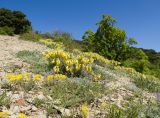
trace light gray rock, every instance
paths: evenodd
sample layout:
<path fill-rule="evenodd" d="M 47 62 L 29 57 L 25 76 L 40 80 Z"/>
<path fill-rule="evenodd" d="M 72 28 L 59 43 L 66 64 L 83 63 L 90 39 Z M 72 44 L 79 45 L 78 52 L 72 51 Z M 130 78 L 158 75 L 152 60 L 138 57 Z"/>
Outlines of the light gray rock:
<path fill-rule="evenodd" d="M 53 100 L 52 97 L 51 97 L 47 95 L 47 99 L 52 101 Z"/>
<path fill-rule="evenodd" d="M 15 114 L 20 112 L 20 107 L 18 106 L 14 106 L 13 109 L 10 110 Z"/>
<path fill-rule="evenodd" d="M 33 106 L 32 107 L 32 111 L 37 111 L 39 109 L 37 107 Z"/>
<path fill-rule="evenodd" d="M 20 99 L 20 95 L 18 94 L 12 94 L 11 99 L 13 101 L 19 99 Z"/>
<path fill-rule="evenodd" d="M 38 99 L 43 100 L 45 99 L 45 96 L 43 94 L 39 94 L 37 97 Z"/>
<path fill-rule="evenodd" d="M 31 110 L 32 107 L 29 105 L 30 106 L 22 107 L 21 106 L 20 111 L 23 112 Z"/>
<path fill-rule="evenodd" d="M 44 111 L 41 111 L 37 112 L 37 118 L 47 118 L 47 113 Z"/>

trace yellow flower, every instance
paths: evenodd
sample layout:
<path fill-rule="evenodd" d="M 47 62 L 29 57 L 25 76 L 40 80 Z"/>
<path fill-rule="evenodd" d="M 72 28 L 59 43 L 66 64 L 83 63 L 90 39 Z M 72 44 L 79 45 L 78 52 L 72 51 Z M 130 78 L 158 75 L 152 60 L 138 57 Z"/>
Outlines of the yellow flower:
<path fill-rule="evenodd" d="M 13 75 L 15 74 L 7 74 L 6 77 L 8 79 L 11 81 L 13 81 L 22 80 L 23 78 L 23 74 Z"/>
<path fill-rule="evenodd" d="M 59 66 L 61 62 L 60 61 L 58 58 L 56 61 L 56 65 Z"/>
<path fill-rule="evenodd" d="M 86 71 L 90 72 L 92 69 L 90 66 L 86 66 Z"/>
<path fill-rule="evenodd" d="M 54 58 L 52 61 L 52 62 L 54 65 L 56 61 L 55 60 Z"/>
<path fill-rule="evenodd" d="M 43 75 L 38 74 L 36 75 L 32 78 L 32 79 L 36 81 L 40 81 L 42 76 Z"/>
<path fill-rule="evenodd" d="M 67 76 L 62 74 L 56 74 L 52 77 L 55 79 L 62 79 L 63 80 L 67 79 Z"/>
<path fill-rule="evenodd" d="M 66 71 L 69 72 L 71 71 L 71 68 L 68 66 L 66 66 Z"/>
<path fill-rule="evenodd" d="M 107 103 L 103 102 L 101 103 L 101 107 L 103 107 L 103 108 L 107 106 Z"/>
<path fill-rule="evenodd" d="M 58 73 L 59 71 L 59 66 L 54 66 L 53 71 L 54 69 L 54 72 Z"/>
<path fill-rule="evenodd" d="M 81 110 L 82 114 L 82 118 L 88 118 L 89 113 L 89 109 L 88 109 L 87 105 L 82 105 Z"/>
<path fill-rule="evenodd" d="M 77 64 L 75 68 L 77 70 L 75 71 L 79 71 L 81 67 L 81 64 Z"/>
<path fill-rule="evenodd" d="M 20 113 L 18 117 L 19 118 L 31 118 L 22 113 Z"/>
<path fill-rule="evenodd" d="M 8 118 L 9 114 L 8 112 L 0 112 L 0 118 Z"/>
<path fill-rule="evenodd" d="M 49 80 L 51 80 L 55 77 L 52 75 L 48 75 L 46 79 Z"/>

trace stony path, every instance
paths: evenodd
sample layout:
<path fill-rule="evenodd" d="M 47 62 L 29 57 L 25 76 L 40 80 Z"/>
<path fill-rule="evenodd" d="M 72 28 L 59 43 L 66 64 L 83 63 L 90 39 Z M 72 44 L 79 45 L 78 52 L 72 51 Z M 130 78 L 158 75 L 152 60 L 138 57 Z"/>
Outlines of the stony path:
<path fill-rule="evenodd" d="M 15 54 L 20 51 L 24 50 L 35 51 L 33 50 L 42 51 L 40 52 L 47 50 L 47 47 L 43 45 L 38 44 L 34 42 L 25 41 L 23 40 L 19 40 L 19 37 L 17 36 L 4 36 L 0 35 L 0 68 L 9 64 L 10 63 L 14 63 L 18 61 L 21 61 L 15 57 Z"/>

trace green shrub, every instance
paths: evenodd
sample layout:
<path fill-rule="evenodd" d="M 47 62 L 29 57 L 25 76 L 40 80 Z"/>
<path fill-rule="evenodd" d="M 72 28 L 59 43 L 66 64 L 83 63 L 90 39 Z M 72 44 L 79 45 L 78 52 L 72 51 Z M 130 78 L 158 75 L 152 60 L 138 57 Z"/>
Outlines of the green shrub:
<path fill-rule="evenodd" d="M 148 101 L 148 103 L 145 105 L 143 105 L 139 103 L 135 103 L 131 101 L 130 100 L 129 106 L 124 107 L 123 109 L 118 107 L 115 105 L 111 105 L 109 109 L 109 113 L 106 116 L 106 118 L 159 118 L 160 116 L 160 111 L 159 113 L 160 108 L 160 104 L 158 101 L 156 104 L 150 103 L 150 101 Z"/>
<path fill-rule="evenodd" d="M 6 27 L 0 27 L 0 34 L 4 35 L 8 35 L 13 36 L 14 35 L 14 31 L 13 28 L 5 26 Z"/>
<path fill-rule="evenodd" d="M 84 80 L 81 78 L 76 78 L 75 80 L 71 80 L 73 79 L 57 82 L 55 82 L 55 85 L 51 86 L 47 86 L 43 87 L 44 89 L 44 93 L 52 97 L 54 101 L 59 101 L 58 105 L 65 107 L 71 107 L 75 106 L 80 104 L 78 103 L 84 103 L 86 102 L 91 103 L 91 101 L 93 101 L 95 97 L 99 97 L 103 95 L 105 90 L 103 86 L 103 85 L 96 83 L 85 80 Z"/>
<path fill-rule="evenodd" d="M 33 32 L 27 32 L 29 33 L 25 33 L 20 35 L 20 39 L 30 41 L 34 41 L 35 42 L 40 41 L 38 40 L 42 38 L 40 34 Z"/>
<path fill-rule="evenodd" d="M 30 69 L 31 72 L 36 73 L 44 73 L 48 71 L 49 71 L 49 69 L 46 61 L 45 61 L 40 53 L 35 51 L 31 51 L 23 50 L 25 51 L 21 51 L 17 53 L 17 57 L 30 64 L 31 64 Z"/>
<path fill-rule="evenodd" d="M 45 101 L 41 99 L 37 98 L 34 98 L 33 103 L 34 103 L 36 107 L 42 107 L 43 104 L 45 104 Z"/>
<path fill-rule="evenodd" d="M 151 92 L 160 92 L 160 81 L 154 77 L 152 76 L 147 76 L 146 78 L 140 77 L 134 77 L 133 81 L 136 85 L 136 86 L 145 90 L 146 89 Z"/>
<path fill-rule="evenodd" d="M 2 93 L 0 96 L 0 107 L 3 106 L 9 107 L 10 106 L 10 102 L 11 102 L 9 98 L 10 97 L 7 97 L 6 93 Z"/>
<path fill-rule="evenodd" d="M 78 40 L 74 40 L 74 39 L 70 33 L 62 31 L 56 31 L 52 33 L 48 33 L 42 34 L 43 38 L 50 39 L 51 39 L 55 42 L 62 42 L 64 45 L 66 49 L 66 50 L 71 51 L 74 49 L 76 49 L 83 50 L 84 44 L 82 44 L 82 42 Z"/>
<path fill-rule="evenodd" d="M 9 27 L 13 29 L 14 34 L 20 34 L 25 33 L 31 30 L 32 29 L 31 26 L 31 22 L 27 19 L 25 14 L 19 11 L 13 11 L 8 9 L 2 8 L 0 8 L 0 27 Z"/>

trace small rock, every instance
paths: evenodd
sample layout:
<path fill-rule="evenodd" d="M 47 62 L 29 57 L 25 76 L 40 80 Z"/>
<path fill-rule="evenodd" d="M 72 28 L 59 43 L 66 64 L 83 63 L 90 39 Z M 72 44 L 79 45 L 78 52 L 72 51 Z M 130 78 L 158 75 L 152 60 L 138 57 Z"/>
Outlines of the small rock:
<path fill-rule="evenodd" d="M 10 117 L 11 118 L 16 118 L 18 116 L 16 114 L 12 114 Z"/>
<path fill-rule="evenodd" d="M 15 61 L 14 66 L 18 68 L 22 68 L 23 67 L 23 63 L 21 62 L 16 62 Z"/>
<path fill-rule="evenodd" d="M 28 102 L 31 103 L 33 103 L 33 102 L 32 98 L 29 98 L 25 100 Z"/>
<path fill-rule="evenodd" d="M 14 100 L 12 101 L 19 99 L 20 99 L 20 95 L 18 94 L 14 94 L 11 96 L 11 100 Z"/>
<path fill-rule="evenodd" d="M 47 99 L 51 100 L 52 101 L 53 100 L 52 97 L 51 97 L 47 95 Z"/>
<path fill-rule="evenodd" d="M 39 109 L 37 107 L 33 106 L 32 107 L 32 111 L 37 111 Z"/>
<path fill-rule="evenodd" d="M 37 114 L 37 118 L 47 118 L 47 113 L 43 111 L 39 111 Z"/>
<path fill-rule="evenodd" d="M 21 107 L 20 110 L 21 112 L 25 112 L 26 111 L 31 110 L 31 106 L 30 105 L 26 107 Z"/>
<path fill-rule="evenodd" d="M 14 112 L 12 113 L 19 113 L 20 111 L 20 107 L 18 106 L 14 106 L 12 110 L 10 110 Z"/>
<path fill-rule="evenodd" d="M 12 95 L 12 91 L 10 91 L 6 93 L 8 97 L 11 97 Z"/>
<path fill-rule="evenodd" d="M 34 94 L 34 92 L 32 91 L 27 92 L 30 94 Z"/>
<path fill-rule="evenodd" d="M 23 98 L 24 98 L 24 92 L 22 91 L 20 92 L 19 93 L 20 97 Z"/>
<path fill-rule="evenodd" d="M 63 116 L 71 116 L 71 111 L 68 109 L 60 109 L 61 112 Z"/>
<path fill-rule="evenodd" d="M 25 104 L 26 104 L 24 99 L 18 99 L 17 101 L 16 99 L 16 104 L 20 106 L 25 106 Z"/>
<path fill-rule="evenodd" d="M 38 99 L 43 100 L 45 99 L 45 96 L 42 94 L 41 94 L 37 96 Z"/>

